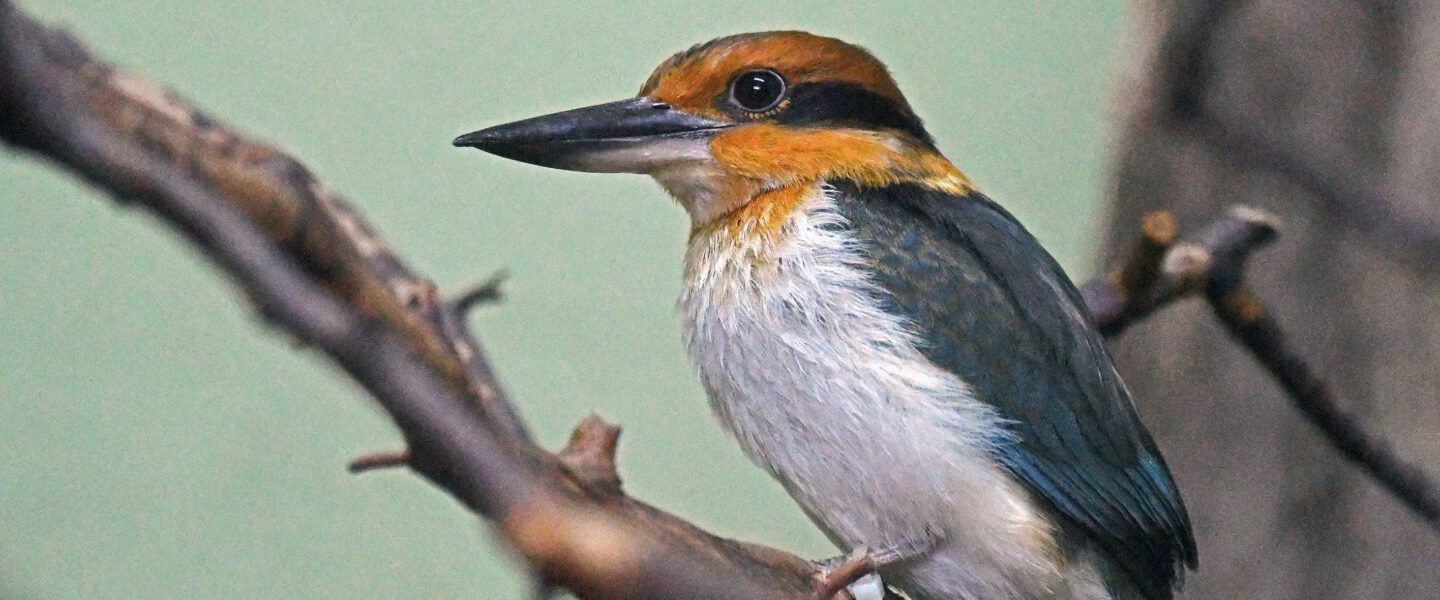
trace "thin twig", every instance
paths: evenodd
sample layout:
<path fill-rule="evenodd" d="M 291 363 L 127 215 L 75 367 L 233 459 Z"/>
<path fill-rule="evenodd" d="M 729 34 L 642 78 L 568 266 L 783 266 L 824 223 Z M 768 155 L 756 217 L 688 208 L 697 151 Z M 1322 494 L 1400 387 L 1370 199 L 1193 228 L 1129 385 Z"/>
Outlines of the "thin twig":
<path fill-rule="evenodd" d="M 1129 326 L 1174 301 L 1193 296 L 1203 296 L 1237 343 L 1245 347 L 1280 383 L 1295 406 L 1344 456 L 1360 465 L 1388 491 L 1440 533 L 1440 486 L 1420 469 L 1403 461 L 1380 437 L 1368 432 L 1359 418 L 1343 408 L 1337 398 L 1287 342 L 1278 324 L 1244 282 L 1246 261 L 1255 250 L 1274 240 L 1277 234 L 1272 216 L 1249 207 L 1235 207 L 1197 234 L 1193 242 L 1168 244 L 1171 237 L 1152 231 L 1152 224 L 1163 222 L 1159 212 L 1146 217 L 1141 236 L 1129 260 L 1112 275 L 1089 282 L 1082 289 L 1100 330 L 1108 336 L 1117 335 Z M 1153 271 L 1157 262 L 1162 264 L 1157 277 L 1135 275 Z M 1134 285 L 1149 280 L 1149 287 Z M 1163 259 L 1156 255 L 1164 247 Z"/>
<path fill-rule="evenodd" d="M 351 473 L 358 474 L 374 470 L 410 466 L 411 458 L 409 450 L 401 450 L 369 454 L 359 457 L 351 461 L 347 467 Z"/>
<path fill-rule="evenodd" d="M 1171 214 L 1164 212 L 1157 212 L 1146 216 L 1142 222 L 1141 234 L 1135 243 L 1128 261 L 1119 269 L 1105 278 L 1087 283 L 1083 288 L 1089 308 L 1101 333 L 1107 336 L 1114 335 L 1134 322 L 1147 316 L 1168 299 L 1160 295 L 1157 290 L 1172 288 L 1171 282 L 1163 278 L 1166 258 L 1178 233 L 1178 226 Z"/>
<path fill-rule="evenodd" d="M 1176 301 L 1199 294 L 1210 279 L 1217 276 L 1215 256 L 1244 257 L 1273 240 L 1275 235 L 1273 218 L 1261 211 L 1244 207 L 1235 207 L 1209 225 L 1191 242 L 1175 243 L 1178 227 L 1168 212 L 1151 213 L 1143 219 L 1141 233 L 1128 260 L 1112 274 L 1086 282 L 1081 290 L 1098 329 L 1107 337 L 1116 336 L 1135 323 Z"/>
<path fill-rule="evenodd" d="M 1416 466 L 1405 462 L 1383 438 L 1367 432 L 1362 420 L 1344 407 L 1326 384 L 1316 376 L 1305 360 L 1289 344 L 1275 319 L 1241 278 L 1228 281 L 1217 278 L 1206 290 L 1206 296 L 1215 314 L 1233 338 L 1249 352 L 1281 385 L 1307 420 L 1318 428 L 1345 457 L 1365 469 L 1374 479 L 1416 513 L 1431 527 L 1440 532 L 1440 486 Z M 1244 270 L 1238 263 L 1232 270 L 1238 274 Z"/>
<path fill-rule="evenodd" d="M 1207 98 L 1209 85 L 1218 75 L 1210 59 L 1216 36 L 1244 3 L 1237 0 L 1211 0 L 1180 6 L 1194 13 L 1174 19 L 1176 26 L 1168 32 L 1157 62 L 1160 97 L 1165 99 L 1159 116 L 1213 147 L 1216 153 L 1240 169 L 1260 168 L 1283 178 L 1307 192 L 1325 211 L 1358 229 L 1367 243 L 1378 245 L 1402 264 L 1429 273 L 1440 271 L 1440 230 L 1405 209 L 1384 191 L 1373 169 L 1312 144 L 1286 143 L 1277 131 L 1235 111 L 1225 112 Z M 1440 533 L 1440 486 L 1417 468 L 1404 462 L 1381 438 L 1366 432 L 1359 418 L 1345 410 L 1294 349 L 1288 346 L 1279 326 L 1244 283 L 1244 262 L 1251 248 L 1244 244 L 1229 246 L 1230 252 L 1211 252 L 1204 293 L 1214 312 L 1236 341 L 1242 345 L 1277 379 L 1301 413 L 1346 457 L 1358 463 L 1383 486 Z M 1373 6 L 1371 16 L 1389 20 L 1388 7 Z M 1266 239 L 1273 237 L 1273 231 L 1260 234 Z"/>
<path fill-rule="evenodd" d="M 1141 290 L 1152 289 L 1162 273 L 1163 258 L 1178 234 L 1178 224 L 1169 212 L 1157 212 L 1146 216 L 1142 221 L 1142 234 L 1137 241 L 1131 259 L 1116 275 L 1115 283 L 1124 290 Z"/>
<path fill-rule="evenodd" d="M 508 271 L 503 269 L 494 273 L 485 281 L 462 294 L 453 301 L 455 311 L 463 315 L 479 305 L 497 302 L 502 298 L 502 285 L 509 276 Z"/>

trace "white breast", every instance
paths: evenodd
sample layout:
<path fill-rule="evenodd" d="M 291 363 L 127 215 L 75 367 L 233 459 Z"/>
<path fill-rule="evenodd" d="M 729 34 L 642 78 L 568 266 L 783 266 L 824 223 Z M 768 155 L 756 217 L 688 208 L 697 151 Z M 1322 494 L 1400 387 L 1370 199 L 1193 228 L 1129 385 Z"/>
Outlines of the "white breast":
<path fill-rule="evenodd" d="M 1059 583 L 1052 529 L 1028 495 L 994 460 L 991 447 L 1006 434 L 993 410 L 974 398 L 963 380 L 929 362 L 916 348 L 917 340 L 906 321 L 879 308 L 876 287 L 864 273 L 863 248 L 845 232 L 829 192 L 818 185 L 776 233 L 763 234 L 716 229 L 695 234 L 685 260 L 686 287 L 680 299 L 686 347 L 716 412 L 753 460 L 773 474 L 831 539 L 847 551 L 862 545 L 877 548 L 939 532 L 946 541 L 941 553 L 898 574 L 914 584 L 951 597 L 1024 597 L 1054 594 Z"/>

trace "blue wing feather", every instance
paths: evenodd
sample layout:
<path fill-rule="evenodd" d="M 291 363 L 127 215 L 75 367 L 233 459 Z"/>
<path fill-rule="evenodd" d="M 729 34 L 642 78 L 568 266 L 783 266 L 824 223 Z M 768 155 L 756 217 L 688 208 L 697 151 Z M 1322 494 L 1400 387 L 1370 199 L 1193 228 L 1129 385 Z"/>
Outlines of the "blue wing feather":
<path fill-rule="evenodd" d="M 846 181 L 832 181 L 841 214 L 873 263 L 876 283 L 886 294 L 880 301 L 911 319 L 925 343 L 921 350 L 936 364 L 957 374 L 1013 425 L 1013 441 L 1001 445 L 997 458 L 1023 483 L 1117 561 L 1147 598 L 1169 598 L 1183 565 L 1195 566 L 1196 551 L 1189 521 L 1165 462 L 1141 422 L 1077 291 L 1055 261 L 1011 215 L 979 193 L 958 197 L 911 184 L 865 189 Z"/>

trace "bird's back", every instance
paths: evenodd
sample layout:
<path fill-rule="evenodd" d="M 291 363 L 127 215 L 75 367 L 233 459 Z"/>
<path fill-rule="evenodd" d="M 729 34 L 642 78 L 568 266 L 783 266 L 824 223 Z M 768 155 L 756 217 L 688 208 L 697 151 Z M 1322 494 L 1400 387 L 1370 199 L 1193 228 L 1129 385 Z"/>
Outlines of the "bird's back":
<path fill-rule="evenodd" d="M 1072 538 L 1088 537 L 1120 566 L 1147 598 L 1166 598 L 1185 565 L 1193 566 L 1196 552 L 1187 514 L 1161 455 L 1140 420 L 1076 289 L 1054 260 L 1011 215 L 976 191 L 962 196 L 904 184 L 868 189 L 838 181 L 841 214 L 864 248 L 887 309 L 906 317 L 924 340 L 921 350 L 930 361 L 967 382 L 979 400 L 995 408 L 1014 437 L 998 448 L 998 457 L 1008 470 L 1059 514 Z"/>

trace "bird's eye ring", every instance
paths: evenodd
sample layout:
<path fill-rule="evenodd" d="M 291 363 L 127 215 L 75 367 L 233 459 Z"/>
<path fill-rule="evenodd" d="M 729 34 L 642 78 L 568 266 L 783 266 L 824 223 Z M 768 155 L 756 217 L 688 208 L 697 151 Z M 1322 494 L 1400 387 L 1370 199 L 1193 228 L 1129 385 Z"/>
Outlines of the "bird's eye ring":
<path fill-rule="evenodd" d="M 740 108 L 750 112 L 759 113 L 772 109 L 779 105 L 784 98 L 787 90 L 786 81 L 776 72 L 769 69 L 758 69 L 744 72 L 732 82 L 730 89 L 730 101 Z"/>

